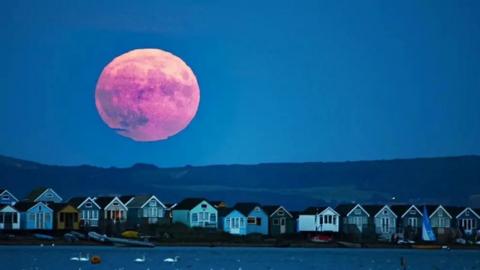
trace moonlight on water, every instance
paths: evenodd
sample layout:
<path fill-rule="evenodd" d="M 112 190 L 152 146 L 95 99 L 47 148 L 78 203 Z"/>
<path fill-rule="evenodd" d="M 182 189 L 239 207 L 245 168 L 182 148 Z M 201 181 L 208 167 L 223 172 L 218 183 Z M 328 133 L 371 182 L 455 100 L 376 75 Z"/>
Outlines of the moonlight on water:
<path fill-rule="evenodd" d="M 199 87 L 194 73 L 182 59 L 168 52 L 158 49 L 137 49 L 121 55 L 112 60 L 103 70 L 98 80 L 95 93 L 96 105 L 98 112 L 105 123 L 121 135 L 128 137 L 136 141 L 153 141 L 164 140 L 176 134 L 187 127 L 197 112 L 200 98 Z"/>

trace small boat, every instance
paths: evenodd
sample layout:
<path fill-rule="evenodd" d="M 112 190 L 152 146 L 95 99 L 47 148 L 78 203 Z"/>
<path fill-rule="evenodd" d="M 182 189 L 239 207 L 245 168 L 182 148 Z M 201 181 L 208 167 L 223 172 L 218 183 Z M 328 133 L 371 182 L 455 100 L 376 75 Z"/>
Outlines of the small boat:
<path fill-rule="evenodd" d="M 78 237 L 77 237 L 73 234 L 69 233 L 65 233 L 64 235 L 64 239 L 67 241 L 71 242 L 75 242 L 79 240 Z"/>
<path fill-rule="evenodd" d="M 85 234 L 79 232 L 73 231 L 72 231 L 69 233 L 75 236 L 80 239 L 86 239 L 86 238 Z"/>
<path fill-rule="evenodd" d="M 32 235 L 34 236 L 34 237 L 38 239 L 45 240 L 54 240 L 54 237 L 49 235 L 37 233 Z"/>
<path fill-rule="evenodd" d="M 442 249 L 442 245 L 434 244 L 414 244 L 410 246 L 415 249 L 425 249 L 429 250 L 436 249 Z"/>
<path fill-rule="evenodd" d="M 108 237 L 106 235 L 102 235 L 98 233 L 94 232 L 89 232 L 88 235 L 89 238 L 96 241 L 101 242 L 106 242 Z"/>
<path fill-rule="evenodd" d="M 136 247 L 154 247 L 155 245 L 153 243 L 146 241 L 133 240 L 129 239 L 113 237 L 106 237 L 107 241 L 111 242 L 112 243 L 117 246 Z"/>
<path fill-rule="evenodd" d="M 318 243 L 328 243 L 333 241 L 333 237 L 332 236 L 324 235 L 316 235 L 310 239 L 311 242 Z"/>
<path fill-rule="evenodd" d="M 139 239 L 140 237 L 139 232 L 130 230 L 129 231 L 125 231 L 121 234 L 123 238 Z"/>

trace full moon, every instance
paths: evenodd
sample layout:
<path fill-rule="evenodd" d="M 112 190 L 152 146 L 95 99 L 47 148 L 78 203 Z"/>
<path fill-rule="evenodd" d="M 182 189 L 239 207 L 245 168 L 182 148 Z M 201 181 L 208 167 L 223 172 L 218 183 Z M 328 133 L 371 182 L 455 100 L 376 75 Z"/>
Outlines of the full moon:
<path fill-rule="evenodd" d="M 200 98 L 200 93 L 198 83 L 194 74 L 187 64 L 178 57 L 168 52 L 158 49 L 137 49 L 121 55 L 112 60 L 103 70 L 98 80 L 95 91 L 96 107 L 103 121 L 111 128 L 121 135 L 128 137 L 136 141 L 153 141 L 164 140 L 176 134 L 187 127 L 197 112 Z"/>

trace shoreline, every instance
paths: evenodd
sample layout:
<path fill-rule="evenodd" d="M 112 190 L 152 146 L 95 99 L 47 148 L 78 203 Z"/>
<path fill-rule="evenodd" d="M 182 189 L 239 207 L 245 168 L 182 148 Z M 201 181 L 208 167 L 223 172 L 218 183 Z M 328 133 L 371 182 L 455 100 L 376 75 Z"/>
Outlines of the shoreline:
<path fill-rule="evenodd" d="M 300 242 L 302 241 L 274 243 L 246 243 L 224 242 L 185 242 L 153 242 L 156 247 L 204 247 L 213 248 L 217 247 L 236 248 L 240 247 L 247 248 L 316 248 L 320 249 L 325 248 L 356 249 L 399 249 L 403 250 L 407 249 L 412 250 L 441 250 L 443 246 L 447 246 L 449 250 L 480 250 L 480 246 L 476 245 L 466 245 L 450 244 L 452 245 L 433 244 L 423 245 L 425 248 L 415 247 L 411 245 L 400 245 L 385 243 L 365 243 L 360 246 L 353 247 L 345 246 L 338 242 L 324 243 Z M 48 241 L 32 239 L 33 240 L 11 241 L 0 240 L 0 247 L 11 247 L 15 246 L 19 247 L 26 246 L 40 246 L 42 245 L 47 247 L 52 245 L 66 247 L 115 247 L 114 245 L 101 243 L 93 241 L 83 240 L 73 243 L 61 240 Z M 131 248 L 139 248 L 137 247 L 128 247 Z M 126 247 L 118 247 L 122 249 Z M 422 244 L 417 245 L 422 246 Z"/>

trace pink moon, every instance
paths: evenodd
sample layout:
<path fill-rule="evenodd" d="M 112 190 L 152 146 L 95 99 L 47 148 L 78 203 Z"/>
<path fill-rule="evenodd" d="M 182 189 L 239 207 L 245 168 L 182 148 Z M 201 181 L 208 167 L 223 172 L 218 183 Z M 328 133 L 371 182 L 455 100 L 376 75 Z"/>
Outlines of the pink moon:
<path fill-rule="evenodd" d="M 98 112 L 105 123 L 119 134 L 135 140 L 144 142 L 164 140 L 176 134 L 186 128 L 195 116 L 199 105 L 200 97 L 199 85 L 193 72 L 187 64 L 178 57 L 168 52 L 158 49 L 137 49 L 121 55 L 112 60 L 103 70 L 98 80 L 95 93 L 96 105 Z"/>

